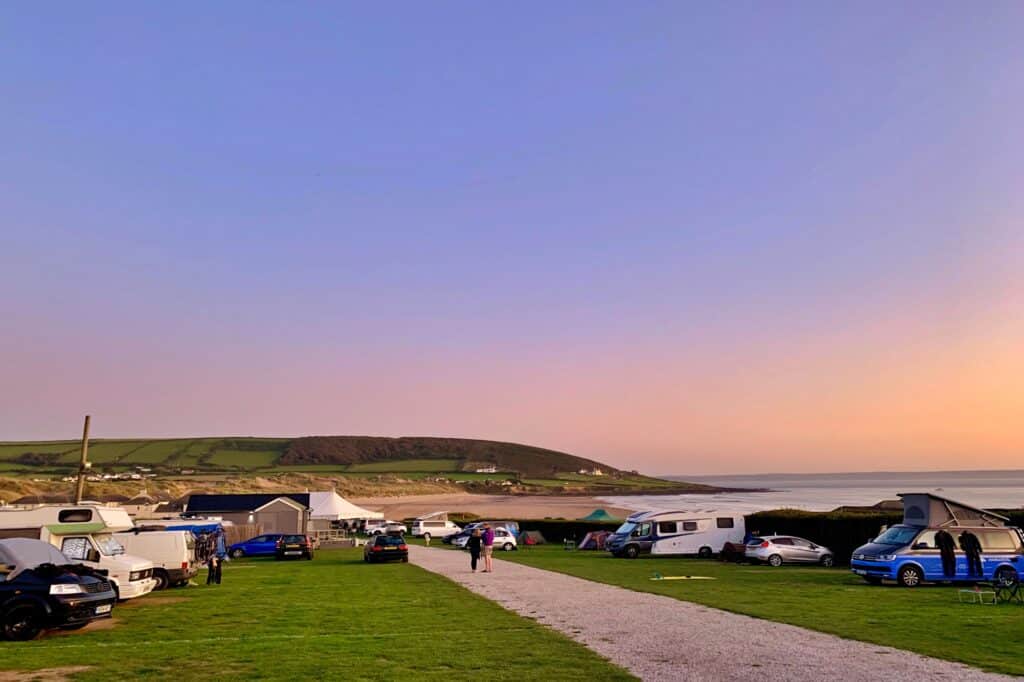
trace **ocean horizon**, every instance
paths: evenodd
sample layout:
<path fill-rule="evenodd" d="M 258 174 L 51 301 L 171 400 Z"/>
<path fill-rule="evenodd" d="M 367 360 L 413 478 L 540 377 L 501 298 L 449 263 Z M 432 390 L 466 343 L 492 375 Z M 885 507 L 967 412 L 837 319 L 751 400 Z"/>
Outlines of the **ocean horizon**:
<path fill-rule="evenodd" d="M 764 488 L 767 492 L 731 492 L 712 494 L 649 495 L 633 496 L 602 496 L 602 500 L 619 507 L 636 510 L 666 510 L 678 508 L 711 508 L 741 513 L 787 508 L 815 511 L 829 511 L 841 506 L 870 506 L 884 500 L 897 500 L 900 493 L 929 492 L 977 507 L 992 509 L 1024 509 L 1024 470 L 978 470 L 973 471 L 915 472 L 864 472 L 793 474 L 673 475 L 665 478 L 730 488 Z"/>

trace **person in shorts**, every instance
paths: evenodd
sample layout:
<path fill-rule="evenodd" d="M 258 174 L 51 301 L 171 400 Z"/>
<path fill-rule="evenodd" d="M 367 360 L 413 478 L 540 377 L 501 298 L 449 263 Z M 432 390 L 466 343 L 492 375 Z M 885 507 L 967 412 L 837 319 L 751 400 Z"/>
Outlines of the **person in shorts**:
<path fill-rule="evenodd" d="M 483 549 L 484 567 L 483 572 L 493 572 L 493 548 L 495 536 L 494 531 L 488 523 L 485 523 L 482 537 L 483 543 Z"/>

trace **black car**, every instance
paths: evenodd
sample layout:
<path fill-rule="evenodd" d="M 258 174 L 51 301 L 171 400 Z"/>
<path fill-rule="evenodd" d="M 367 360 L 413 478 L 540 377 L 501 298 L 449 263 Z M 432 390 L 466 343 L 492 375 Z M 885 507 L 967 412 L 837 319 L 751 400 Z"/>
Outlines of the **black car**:
<path fill-rule="evenodd" d="M 0 539 L 0 639 L 21 641 L 33 639 L 46 629 L 78 629 L 96 620 L 110 617 L 117 598 L 112 586 L 103 574 L 80 564 L 72 565 L 69 559 L 51 545 L 42 541 L 23 538 Z"/>
<path fill-rule="evenodd" d="M 364 547 L 364 561 L 369 563 L 376 562 L 395 561 L 408 562 L 408 547 L 402 535 L 387 534 L 368 539 Z"/>
<path fill-rule="evenodd" d="M 309 536 L 295 534 L 293 535 L 283 535 L 277 542 L 275 552 L 275 560 L 281 560 L 291 558 L 313 560 L 313 542 Z"/>

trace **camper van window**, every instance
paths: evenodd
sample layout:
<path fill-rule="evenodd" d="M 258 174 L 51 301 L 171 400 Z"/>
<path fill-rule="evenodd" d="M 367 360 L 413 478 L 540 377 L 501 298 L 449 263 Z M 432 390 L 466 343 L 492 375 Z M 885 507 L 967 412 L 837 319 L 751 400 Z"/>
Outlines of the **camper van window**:
<path fill-rule="evenodd" d="M 651 534 L 652 526 L 652 522 L 646 522 L 639 525 L 635 531 L 631 534 L 636 537 L 643 537 L 647 536 Z"/>
<path fill-rule="evenodd" d="M 91 509 L 65 509 L 58 512 L 58 521 L 61 523 L 73 523 L 90 522 L 92 519 L 93 513 Z"/>
<path fill-rule="evenodd" d="M 631 522 L 626 522 L 619 527 L 616 531 L 617 534 L 628 535 L 636 528 L 636 524 Z"/>
<path fill-rule="evenodd" d="M 663 521 L 658 523 L 658 534 L 673 534 L 678 531 L 678 527 L 677 522 L 673 521 Z"/>
<path fill-rule="evenodd" d="M 1009 530 L 980 530 L 975 532 L 979 537 L 983 550 L 987 552 L 1016 552 L 1019 548 L 1018 544 L 1013 536 L 1013 532 Z"/>
<path fill-rule="evenodd" d="M 108 556 L 113 556 L 125 553 L 124 547 L 110 534 L 100 534 L 93 537 L 101 553 Z"/>
<path fill-rule="evenodd" d="M 61 552 L 70 559 L 75 560 L 85 560 L 90 546 L 87 538 L 81 537 L 71 537 L 62 539 Z"/>
<path fill-rule="evenodd" d="M 904 546 L 910 543 L 918 532 L 919 528 L 900 526 L 894 526 L 887 530 L 875 539 L 875 543 L 896 546 Z"/>
<path fill-rule="evenodd" d="M 698 531 L 698 522 L 694 521 L 683 521 L 683 531 Z"/>
<path fill-rule="evenodd" d="M 735 524 L 733 517 L 720 517 L 716 519 L 718 529 L 719 528 L 734 528 Z"/>

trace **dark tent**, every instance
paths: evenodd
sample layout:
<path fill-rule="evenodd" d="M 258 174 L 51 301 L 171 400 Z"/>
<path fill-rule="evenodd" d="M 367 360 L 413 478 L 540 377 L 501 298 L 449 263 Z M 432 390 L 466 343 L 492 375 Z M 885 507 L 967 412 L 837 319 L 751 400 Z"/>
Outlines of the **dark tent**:
<path fill-rule="evenodd" d="M 518 538 L 519 544 L 528 546 L 546 544 L 546 540 L 540 531 L 527 531 L 529 530 L 521 532 Z"/>
<path fill-rule="evenodd" d="M 599 508 L 594 510 L 588 515 L 579 520 L 586 521 L 601 522 L 608 521 L 608 522 L 618 520 L 613 517 L 603 508 Z"/>

